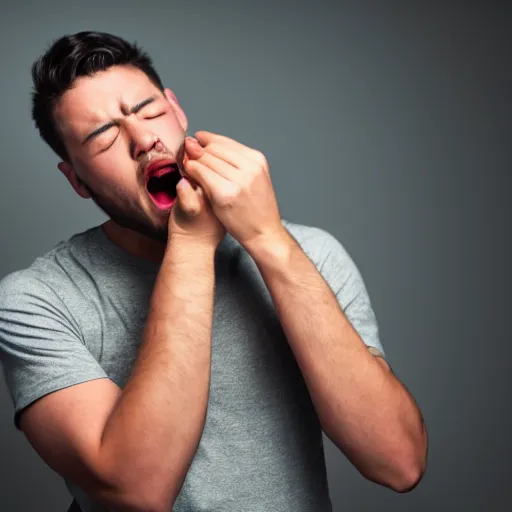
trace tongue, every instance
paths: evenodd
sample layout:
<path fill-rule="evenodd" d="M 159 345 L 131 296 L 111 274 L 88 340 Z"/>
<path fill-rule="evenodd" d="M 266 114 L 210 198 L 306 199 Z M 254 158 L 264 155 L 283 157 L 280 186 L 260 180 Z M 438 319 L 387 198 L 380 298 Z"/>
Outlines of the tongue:
<path fill-rule="evenodd" d="M 159 208 L 166 208 L 170 206 L 174 203 L 175 199 L 170 196 L 166 191 L 161 190 L 151 194 L 151 196 Z"/>
<path fill-rule="evenodd" d="M 175 201 L 175 199 L 171 193 L 164 188 L 157 189 L 159 188 L 155 185 L 150 193 L 151 197 L 157 206 L 162 209 L 166 209 L 172 205 Z M 163 176 L 174 170 L 174 168 L 170 165 L 161 168 L 151 174 L 151 179 L 156 178 L 162 179 Z"/>

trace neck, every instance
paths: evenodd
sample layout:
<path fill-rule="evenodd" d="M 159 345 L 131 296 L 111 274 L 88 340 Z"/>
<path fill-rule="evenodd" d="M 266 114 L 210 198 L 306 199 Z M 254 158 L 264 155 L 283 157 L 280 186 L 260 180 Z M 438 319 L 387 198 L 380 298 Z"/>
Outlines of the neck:
<path fill-rule="evenodd" d="M 136 231 L 121 226 L 110 220 L 102 225 L 104 231 L 111 241 L 123 249 L 137 257 L 161 263 L 166 249 L 166 244 L 144 235 Z"/>

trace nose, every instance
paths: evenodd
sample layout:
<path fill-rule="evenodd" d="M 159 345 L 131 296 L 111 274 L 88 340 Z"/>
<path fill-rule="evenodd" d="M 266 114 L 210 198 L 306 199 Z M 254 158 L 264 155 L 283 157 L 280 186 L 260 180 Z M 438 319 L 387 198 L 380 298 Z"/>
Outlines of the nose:
<path fill-rule="evenodd" d="M 136 127 L 132 126 L 130 132 L 130 152 L 132 156 L 135 160 L 139 160 L 143 154 L 147 153 L 154 148 L 159 139 L 155 134 L 141 127 Z"/>

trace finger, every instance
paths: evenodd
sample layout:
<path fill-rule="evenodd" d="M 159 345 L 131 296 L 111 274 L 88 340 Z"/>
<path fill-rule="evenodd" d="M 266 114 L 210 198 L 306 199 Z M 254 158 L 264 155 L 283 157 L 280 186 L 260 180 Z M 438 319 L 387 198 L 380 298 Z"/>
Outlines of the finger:
<path fill-rule="evenodd" d="M 204 165 L 223 177 L 228 180 L 233 181 L 237 180 L 240 176 L 240 169 L 235 167 L 224 160 L 206 151 L 201 158 L 196 161 Z"/>
<path fill-rule="evenodd" d="M 205 154 L 201 157 L 201 161 L 203 161 L 208 165 L 209 154 L 227 163 L 238 170 L 253 166 L 254 164 L 253 160 L 249 159 L 246 155 L 227 146 L 217 142 L 212 142 L 205 147 Z"/>
<path fill-rule="evenodd" d="M 194 216 L 200 213 L 201 209 L 201 202 L 200 197 L 197 192 L 186 178 L 182 178 L 178 183 L 176 188 L 179 204 L 183 212 L 189 216 Z"/>
<path fill-rule="evenodd" d="M 198 160 L 213 169 L 227 179 L 236 179 L 236 175 L 233 171 L 234 169 L 238 170 L 254 163 L 244 155 L 217 142 L 214 142 L 203 148 L 196 139 L 191 138 L 187 144 L 187 149 L 189 148 L 193 158 Z"/>
<path fill-rule="evenodd" d="M 192 179 L 190 177 L 186 171 L 187 162 L 192 159 L 198 159 L 203 155 L 205 151 L 196 140 L 192 137 L 187 137 L 185 138 L 183 146 L 183 157 L 181 161 L 181 166 L 180 171 L 183 177 L 188 178 L 193 188 L 196 189 L 198 188 L 198 184 Z"/>
<path fill-rule="evenodd" d="M 207 166 L 196 160 L 189 160 L 186 164 L 186 169 L 187 175 L 191 176 L 192 179 L 199 184 L 210 201 L 212 201 L 216 191 L 223 190 L 230 182 Z"/>
<path fill-rule="evenodd" d="M 198 159 L 204 154 L 205 150 L 197 140 L 191 137 L 187 137 L 185 140 L 185 149 L 186 155 L 188 159 Z"/>
<path fill-rule="evenodd" d="M 254 162 L 259 163 L 260 159 L 259 152 L 231 138 L 218 134 L 206 131 L 199 131 L 194 134 L 201 146 L 205 147 L 210 144 L 217 142 L 234 151 L 243 153 L 248 158 Z"/>

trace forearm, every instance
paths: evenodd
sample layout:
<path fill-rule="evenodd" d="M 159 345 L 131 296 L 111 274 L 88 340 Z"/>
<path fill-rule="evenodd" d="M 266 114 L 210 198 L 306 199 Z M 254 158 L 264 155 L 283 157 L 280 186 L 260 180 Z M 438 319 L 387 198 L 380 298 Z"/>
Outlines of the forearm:
<path fill-rule="evenodd" d="M 412 397 L 384 363 L 370 354 L 367 348 L 344 314 L 331 290 L 312 262 L 288 234 L 284 240 L 256 246 L 251 252 L 263 276 L 274 302 L 281 324 L 304 377 L 324 431 L 366 477 L 397 489 L 406 488 L 409 481 L 414 481 L 416 472 L 421 470 L 424 463 L 426 438 L 420 413 Z"/>
<path fill-rule="evenodd" d="M 172 501 L 181 487 L 200 440 L 205 420 L 209 390 L 211 351 L 211 335 L 214 289 L 214 249 L 184 247 L 171 243 L 163 261 L 153 291 L 142 343 L 130 377 L 113 412 L 108 421 L 102 437 L 102 455 L 109 464 L 123 490 L 160 495 L 163 503 Z"/>

